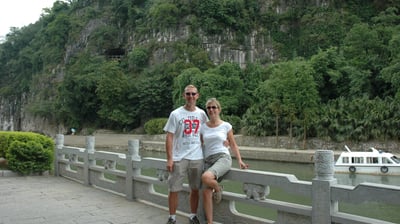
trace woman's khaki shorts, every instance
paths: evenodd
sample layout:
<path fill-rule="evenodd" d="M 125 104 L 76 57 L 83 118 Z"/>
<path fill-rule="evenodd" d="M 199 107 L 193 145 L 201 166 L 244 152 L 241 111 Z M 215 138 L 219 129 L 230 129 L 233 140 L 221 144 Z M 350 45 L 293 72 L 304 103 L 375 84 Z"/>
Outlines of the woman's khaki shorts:
<path fill-rule="evenodd" d="M 218 181 L 221 181 L 221 177 L 227 173 L 230 169 L 232 164 L 232 159 L 230 155 L 225 153 L 219 153 L 212 155 L 208 156 L 205 160 L 205 171 L 209 171 L 213 173 Z"/>

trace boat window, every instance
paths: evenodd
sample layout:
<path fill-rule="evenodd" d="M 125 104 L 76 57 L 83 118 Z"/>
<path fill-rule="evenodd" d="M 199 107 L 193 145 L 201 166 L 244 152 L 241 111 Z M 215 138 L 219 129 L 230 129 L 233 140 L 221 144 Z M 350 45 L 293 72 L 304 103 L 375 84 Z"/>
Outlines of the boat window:
<path fill-rule="evenodd" d="M 349 157 L 343 157 L 342 159 L 342 163 L 347 163 L 345 164 L 349 163 Z"/>
<path fill-rule="evenodd" d="M 390 164 L 393 162 L 389 159 L 384 157 L 382 159 L 382 163 L 385 164 Z"/>
<path fill-rule="evenodd" d="M 367 157 L 366 160 L 367 164 L 377 164 L 378 162 L 378 158 L 376 157 Z"/>
<path fill-rule="evenodd" d="M 400 163 L 400 159 L 395 156 L 392 156 L 391 158 L 395 163 L 399 164 Z"/>
<path fill-rule="evenodd" d="M 364 163 L 364 158 L 362 157 L 352 157 L 352 163 Z"/>

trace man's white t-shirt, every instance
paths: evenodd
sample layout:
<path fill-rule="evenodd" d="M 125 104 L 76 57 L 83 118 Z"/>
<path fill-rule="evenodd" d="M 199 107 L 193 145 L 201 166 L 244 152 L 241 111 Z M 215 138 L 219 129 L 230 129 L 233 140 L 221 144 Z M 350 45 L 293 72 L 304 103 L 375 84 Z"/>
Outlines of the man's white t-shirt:
<path fill-rule="evenodd" d="M 163 130 L 174 134 L 173 143 L 173 161 L 179 161 L 183 159 L 196 160 L 203 159 L 203 154 L 201 146 L 200 135 L 200 128 L 208 119 L 206 113 L 201 109 L 197 107 L 194 111 L 188 111 L 182 106 L 172 111 L 166 124 Z"/>
<path fill-rule="evenodd" d="M 229 155 L 230 155 L 230 153 L 228 147 L 224 146 L 224 141 L 226 141 L 228 132 L 232 129 L 232 127 L 230 123 L 224 121 L 224 122 L 216 127 L 208 127 L 205 123 L 201 128 L 201 133 L 203 137 L 204 147 L 204 157 L 206 158 L 211 155 L 219 153 L 225 153 Z"/>

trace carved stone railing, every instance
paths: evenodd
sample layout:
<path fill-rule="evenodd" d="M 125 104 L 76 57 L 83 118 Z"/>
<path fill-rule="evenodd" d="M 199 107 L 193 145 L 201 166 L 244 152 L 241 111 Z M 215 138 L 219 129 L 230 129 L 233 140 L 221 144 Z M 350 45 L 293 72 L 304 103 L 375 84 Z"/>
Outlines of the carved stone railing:
<path fill-rule="evenodd" d="M 338 185 L 334 178 L 333 163 L 334 165 L 333 152 L 328 150 L 317 150 L 314 156 L 316 177 L 310 182 L 298 180 L 294 175 L 252 170 L 242 170 L 233 168 L 224 176 L 224 180 L 242 184 L 242 192 L 238 193 L 228 191 L 224 188 L 223 199 L 220 204 L 214 206 L 214 220 L 223 223 L 245 223 L 306 224 L 350 223 L 365 224 L 370 223 L 387 224 L 391 222 L 340 212 L 338 208 L 339 203 L 345 202 L 352 203 L 360 203 L 371 201 L 400 206 L 400 187 L 376 184 L 362 184 L 355 186 Z M 95 150 L 95 138 L 91 136 L 86 137 L 86 149 L 64 146 L 64 135 L 57 135 L 56 141 L 55 166 L 55 175 L 75 180 L 83 184 L 103 189 L 123 196 L 130 200 L 136 200 L 148 203 L 166 209 L 168 205 L 166 180 L 168 176 L 166 169 L 166 161 L 162 159 L 139 156 L 139 140 L 129 140 L 127 154 Z M 272 220 L 239 213 L 235 207 L 236 202 L 276 211 L 276 219 Z M 301 204 L 268 198 L 271 190 L 278 189 L 292 195 L 303 197 L 312 204 Z M 184 191 L 179 194 L 179 204 L 178 209 L 181 214 L 189 214 L 188 202 L 189 194 L 189 187 L 185 183 Z M 200 204 L 198 213 L 203 217 L 202 206 Z M 153 172 L 145 176 L 145 172 Z"/>

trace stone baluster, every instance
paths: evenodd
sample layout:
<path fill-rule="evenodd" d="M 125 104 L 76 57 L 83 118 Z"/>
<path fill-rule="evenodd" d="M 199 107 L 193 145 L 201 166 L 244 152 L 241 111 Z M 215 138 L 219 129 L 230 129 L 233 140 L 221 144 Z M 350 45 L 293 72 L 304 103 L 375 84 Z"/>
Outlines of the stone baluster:
<path fill-rule="evenodd" d="M 90 185 L 90 178 L 89 169 L 90 167 L 95 165 L 95 160 L 89 158 L 92 157 L 89 155 L 94 155 L 95 151 L 95 137 L 93 136 L 86 136 L 86 144 L 84 160 L 84 184 L 86 185 Z"/>
<path fill-rule="evenodd" d="M 54 174 L 55 176 L 59 176 L 59 163 L 58 165 L 59 159 L 62 159 L 63 155 L 60 155 L 59 151 L 61 150 L 64 145 L 64 135 L 62 134 L 57 134 L 56 137 L 56 144 L 54 154 Z"/>
<path fill-rule="evenodd" d="M 128 151 L 126 155 L 126 197 L 128 200 L 132 200 L 136 198 L 136 195 L 134 195 L 135 190 L 134 187 L 133 177 L 139 175 L 140 175 L 141 171 L 140 168 L 134 168 L 133 166 L 133 162 L 140 162 L 141 158 L 139 154 L 139 140 L 134 139 L 136 140 L 128 140 Z"/>
<path fill-rule="evenodd" d="M 338 211 L 338 206 L 337 202 L 331 201 L 331 185 L 338 183 L 334 176 L 334 156 L 333 151 L 329 150 L 316 150 L 314 157 L 315 169 L 316 177 L 312 181 L 312 223 L 325 224 L 331 224 L 331 213 Z"/>

